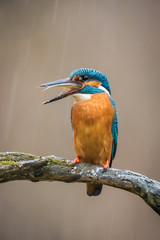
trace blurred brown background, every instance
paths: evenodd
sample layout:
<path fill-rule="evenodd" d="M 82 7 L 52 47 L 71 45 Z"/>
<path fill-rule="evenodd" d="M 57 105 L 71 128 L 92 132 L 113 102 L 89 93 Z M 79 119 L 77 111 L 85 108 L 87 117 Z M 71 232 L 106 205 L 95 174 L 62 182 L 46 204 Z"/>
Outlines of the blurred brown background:
<path fill-rule="evenodd" d="M 112 167 L 136 171 L 160 181 L 160 147 L 159 143 L 160 135 L 160 113 L 159 109 L 160 97 L 160 65 L 160 13 L 160 1 L 152 0 L 105 0 L 90 1 L 80 0 L 61 1 L 55 0 L 16 0 L 12 1 L 0 0 L 0 110 L 1 114 L 0 123 L 0 151 L 22 151 L 44 156 L 52 154 L 74 160 L 75 155 L 72 139 L 72 132 L 70 122 L 70 111 L 73 101 L 72 97 L 44 106 L 42 102 L 57 95 L 59 91 L 53 89 L 43 92 L 37 88 L 40 84 L 66 77 L 75 69 L 81 67 L 88 67 L 97 69 L 106 74 L 112 87 L 112 94 L 116 102 L 119 115 L 119 123 L 120 127 L 118 151 Z M 160 239 L 160 220 L 158 215 L 137 196 L 121 190 L 105 186 L 101 195 L 95 198 L 89 198 L 85 192 L 85 185 L 76 183 L 68 184 L 56 182 L 49 183 L 45 182 L 36 183 L 17 181 L 0 185 L 0 239 L 7 240 L 55 239 L 59 240 L 86 239 L 131 240 L 152 239 L 156 240 Z"/>

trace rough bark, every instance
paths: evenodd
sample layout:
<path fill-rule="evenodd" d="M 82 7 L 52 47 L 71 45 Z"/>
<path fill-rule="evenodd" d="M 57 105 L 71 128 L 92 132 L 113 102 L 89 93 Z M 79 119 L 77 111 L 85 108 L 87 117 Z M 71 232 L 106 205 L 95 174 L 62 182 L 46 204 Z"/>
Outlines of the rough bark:
<path fill-rule="evenodd" d="M 151 179 L 145 176 L 138 173 L 127 170 L 114 169 L 112 168 L 106 170 L 102 167 L 86 164 L 81 164 L 81 163 L 73 165 L 71 161 L 56 157 L 52 155 L 51 156 L 41 157 L 30 154 L 13 152 L 8 152 L 4 153 L 0 153 L 0 183 L 16 180 L 28 180 L 36 182 L 39 181 L 53 181 L 74 182 L 86 182 L 102 184 L 126 190 L 135 194 L 139 196 L 156 212 L 160 215 L 160 182 Z"/>

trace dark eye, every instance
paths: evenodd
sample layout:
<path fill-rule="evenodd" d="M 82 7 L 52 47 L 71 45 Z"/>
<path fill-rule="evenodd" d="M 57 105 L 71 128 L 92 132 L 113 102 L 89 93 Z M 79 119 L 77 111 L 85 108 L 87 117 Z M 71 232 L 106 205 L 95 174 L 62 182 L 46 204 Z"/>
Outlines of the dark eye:
<path fill-rule="evenodd" d="M 84 75 L 83 78 L 84 81 L 86 81 L 90 78 L 86 75 Z"/>

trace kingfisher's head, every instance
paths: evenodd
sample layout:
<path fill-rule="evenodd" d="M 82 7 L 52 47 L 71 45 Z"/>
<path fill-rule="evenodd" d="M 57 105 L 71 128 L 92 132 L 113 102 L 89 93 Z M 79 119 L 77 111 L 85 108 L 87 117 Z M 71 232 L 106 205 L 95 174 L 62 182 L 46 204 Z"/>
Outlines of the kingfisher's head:
<path fill-rule="evenodd" d="M 102 73 L 93 69 L 85 68 L 81 68 L 72 72 L 68 78 L 63 79 L 43 84 L 39 87 L 44 87 L 47 89 L 51 87 L 59 87 L 67 89 L 67 91 L 63 92 L 58 96 L 43 103 L 45 104 L 61 99 L 70 95 L 71 95 L 77 99 L 88 99 L 84 96 L 88 96 L 95 93 L 105 92 L 111 94 L 111 91 L 109 83 L 107 77 Z"/>

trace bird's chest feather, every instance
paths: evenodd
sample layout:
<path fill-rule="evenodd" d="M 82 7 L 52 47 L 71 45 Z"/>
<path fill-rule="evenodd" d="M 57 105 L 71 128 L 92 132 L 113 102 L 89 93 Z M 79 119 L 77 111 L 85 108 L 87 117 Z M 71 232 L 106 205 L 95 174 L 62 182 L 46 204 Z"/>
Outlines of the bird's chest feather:
<path fill-rule="evenodd" d="M 77 156 L 82 159 L 83 162 L 90 162 L 94 164 L 102 163 L 99 164 L 105 163 L 106 157 L 110 158 L 110 153 L 112 149 L 112 124 L 115 114 L 115 110 L 113 107 L 108 95 L 105 93 L 92 94 L 91 99 L 84 101 L 77 102 L 73 105 L 72 110 L 72 120 L 74 139 L 74 143 Z"/>

